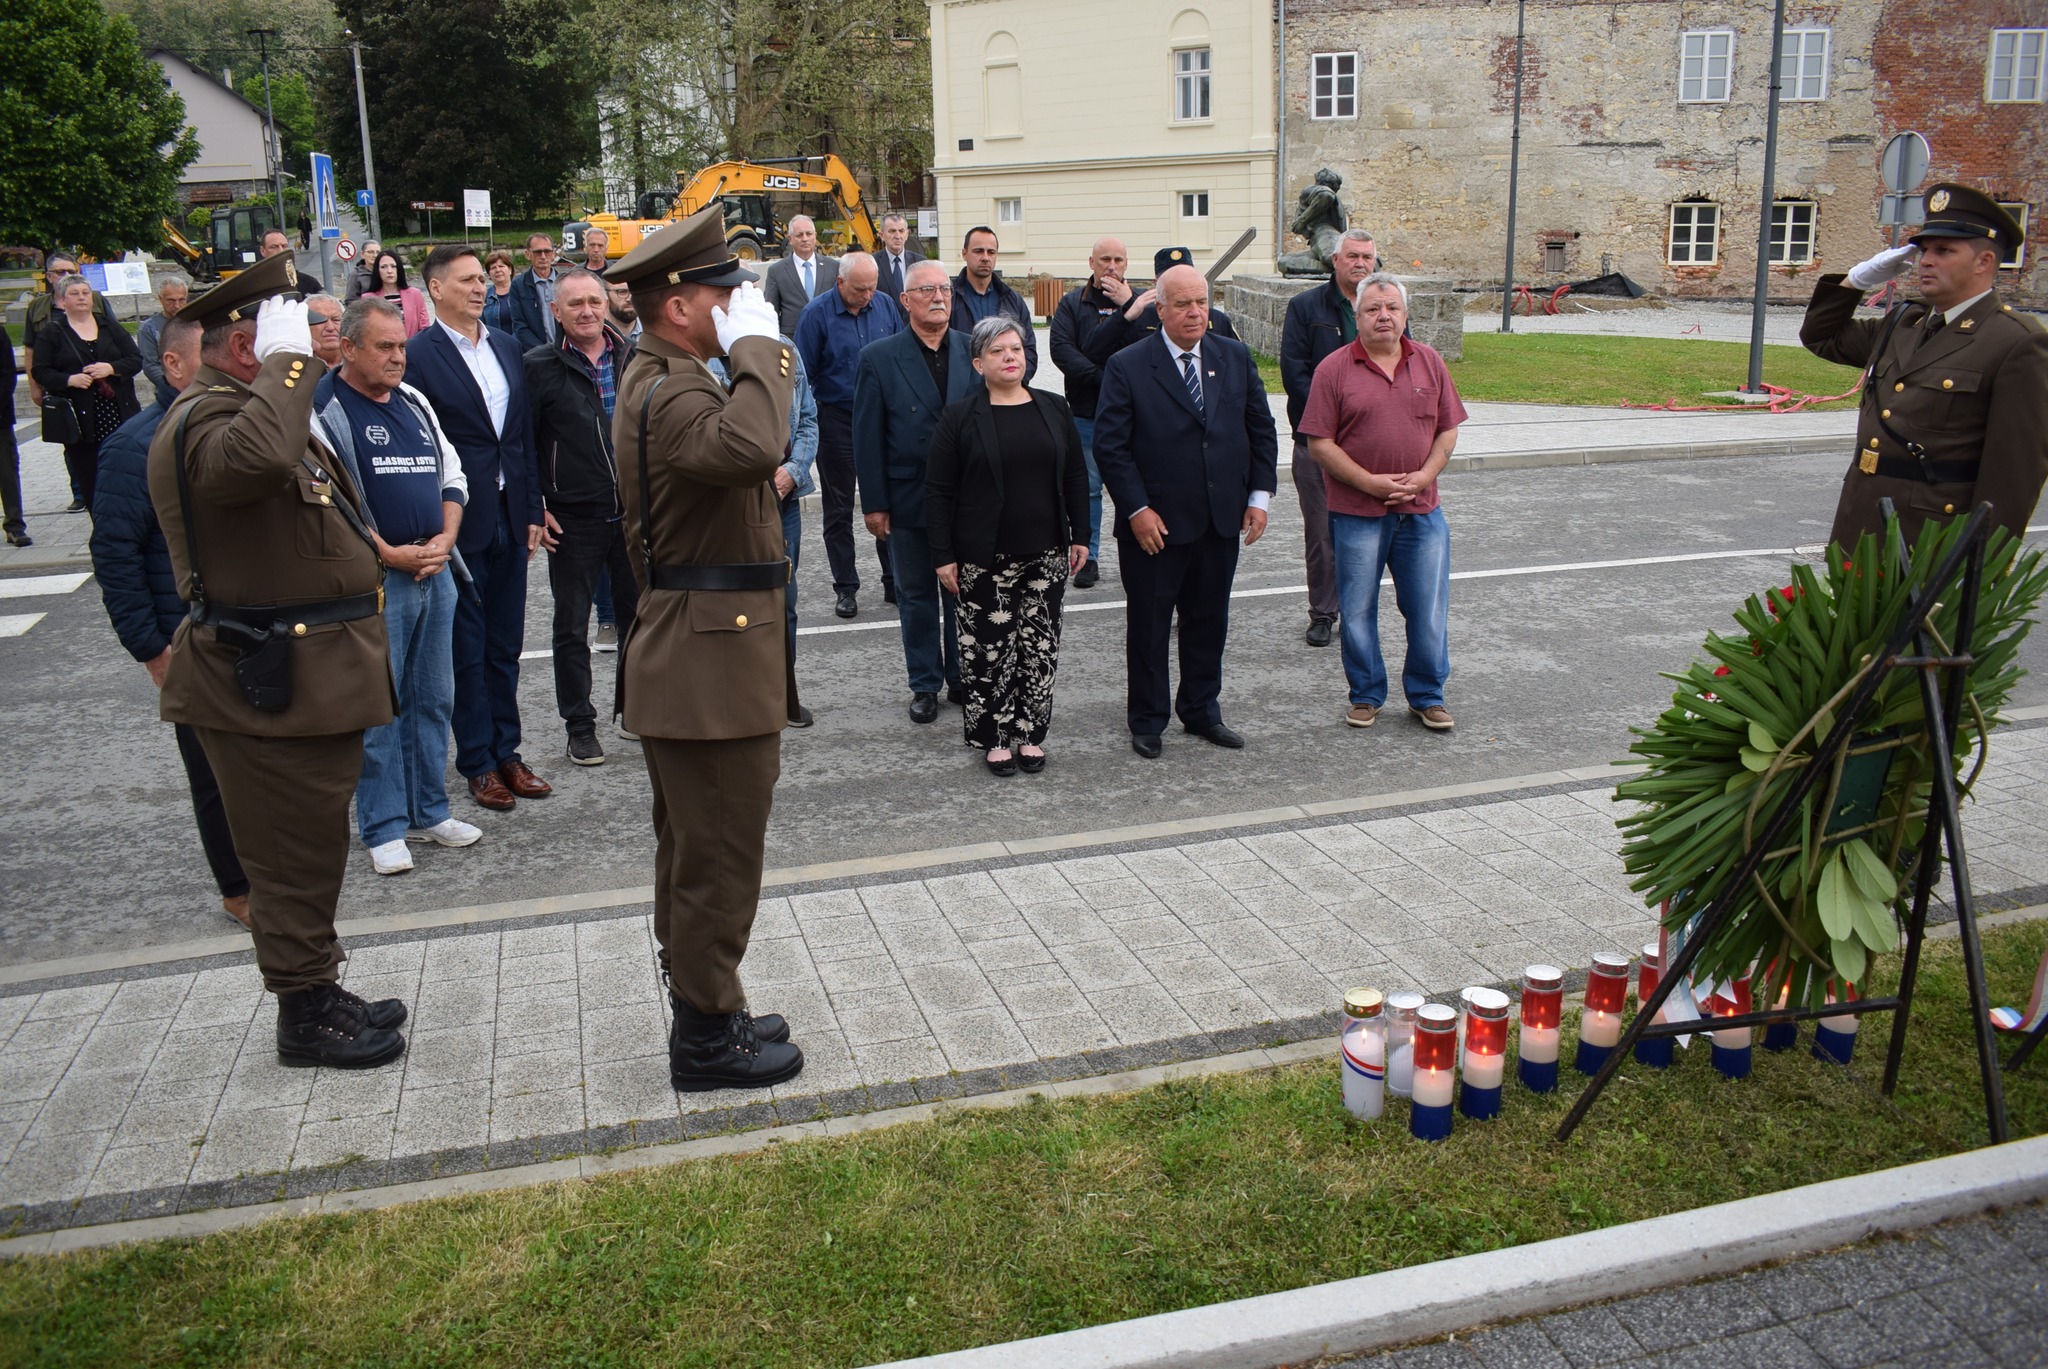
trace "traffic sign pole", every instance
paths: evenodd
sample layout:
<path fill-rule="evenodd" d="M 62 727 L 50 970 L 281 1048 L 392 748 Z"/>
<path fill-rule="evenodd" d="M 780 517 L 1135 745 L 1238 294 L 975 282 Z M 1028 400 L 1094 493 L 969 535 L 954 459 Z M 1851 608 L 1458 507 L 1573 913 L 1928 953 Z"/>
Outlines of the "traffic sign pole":
<path fill-rule="evenodd" d="M 1924 178 L 1931 163 L 1931 148 L 1925 137 L 1917 131 L 1907 130 L 1889 140 L 1880 157 L 1880 174 L 1888 194 L 1884 198 L 1884 220 L 1889 228 L 1888 243 L 1896 248 L 1900 226 L 1909 220 L 1906 215 L 1916 212 L 1912 193 Z"/>

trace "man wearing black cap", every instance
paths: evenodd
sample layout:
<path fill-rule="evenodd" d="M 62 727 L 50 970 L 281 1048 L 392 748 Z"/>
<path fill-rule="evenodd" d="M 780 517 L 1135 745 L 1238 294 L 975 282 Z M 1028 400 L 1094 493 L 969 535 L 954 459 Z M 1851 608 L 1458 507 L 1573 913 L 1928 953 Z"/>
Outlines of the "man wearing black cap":
<path fill-rule="evenodd" d="M 1161 330 L 1157 286 L 1132 296 L 1121 314 L 1106 318 L 1085 340 L 1082 350 L 1098 367 L 1106 364 L 1109 356 Z M 1192 251 L 1185 247 L 1169 247 L 1157 250 L 1153 260 L 1155 281 L 1176 266 L 1192 266 Z M 1209 331 L 1234 341 L 1239 340 L 1227 313 L 1213 306 L 1208 309 Z"/>
<path fill-rule="evenodd" d="M 804 1061 L 780 1015 L 749 1013 L 738 970 L 749 941 L 761 884 L 767 823 L 780 764 L 780 730 L 800 712 L 784 621 L 788 564 L 774 478 L 787 446 L 796 359 L 779 336 L 778 317 L 726 244 L 721 207 L 715 204 L 648 237 L 605 275 L 630 286 L 644 334 L 620 381 L 612 425 L 630 554 L 643 583 L 637 614 L 620 645 L 619 676 L 625 727 L 642 739 L 651 782 L 657 840 L 654 921 L 661 971 L 670 984 L 672 1086 L 687 1091 L 771 1085 L 797 1075 Z M 723 355 L 729 388 L 705 364 Z"/>
<path fill-rule="evenodd" d="M 1801 340 L 1816 356 L 1867 369 L 1859 421 L 1856 462 L 1846 475 L 1830 539 L 1847 548 L 1865 531 L 1883 534 L 1879 500 L 1890 498 L 1910 546 L 1926 519 L 1965 515 L 1981 501 L 1992 504 L 1994 522 L 2022 536 L 2048 473 L 2048 332 L 2038 320 L 1999 302 L 1995 292 L 1999 260 L 2023 244 L 2023 230 L 1999 204 L 1968 186 L 1940 183 L 1925 194 L 1927 219 L 1906 246 L 1886 250 L 1843 275 L 1822 276 L 1802 325 Z M 1896 304 L 1878 321 L 1853 317 L 1865 292 L 1912 272 L 1921 302 Z"/>
<path fill-rule="evenodd" d="M 201 324 L 201 367 L 154 434 L 149 457 L 150 493 L 189 615 L 174 634 L 160 698 L 160 717 L 193 728 L 217 779 L 234 847 L 249 880 L 249 921 L 264 986 L 280 997 L 276 1047 L 282 1064 L 358 1068 L 383 1064 L 402 1055 L 405 1006 L 396 1000 L 366 1002 L 337 984 L 343 953 L 333 921 L 350 843 L 348 808 L 362 765 L 364 729 L 392 721 L 395 705 L 380 592 L 382 570 L 361 513 L 361 492 L 311 430 L 315 386 L 327 368 L 315 355 L 292 253 L 265 258 L 186 308 Z"/>

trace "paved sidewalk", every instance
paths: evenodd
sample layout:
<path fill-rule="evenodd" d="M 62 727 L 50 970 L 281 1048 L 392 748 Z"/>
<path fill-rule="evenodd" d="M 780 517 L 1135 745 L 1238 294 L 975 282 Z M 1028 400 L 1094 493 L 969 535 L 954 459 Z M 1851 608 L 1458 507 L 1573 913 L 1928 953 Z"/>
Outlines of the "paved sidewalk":
<path fill-rule="evenodd" d="M 1622 877 L 1610 787 L 1570 782 L 1488 799 L 1418 803 L 1365 816 L 1266 822 L 1211 836 L 1163 835 L 1070 857 L 1003 857 L 933 870 L 818 883 L 763 901 L 743 973 L 756 1004 L 791 1017 L 809 1064 L 790 1085 L 740 1094 L 676 1095 L 667 1086 L 663 1023 L 645 906 L 588 909 L 486 929 L 393 934 L 354 945 L 346 982 L 365 997 L 399 996 L 412 1006 L 404 1064 L 362 1073 L 283 1069 L 271 1047 L 276 1008 L 243 955 L 197 969 L 182 961 L 82 978 L 0 999 L 0 1235 L 416 1180 L 1217 1055 L 1331 1031 L 1343 989 L 1362 983 L 1448 995 L 1467 985 L 1508 982 L 1533 960 L 1583 967 L 1596 950 L 1641 947 L 1654 928 Z M 1967 820 L 1977 887 L 1987 895 L 2048 888 L 2048 726 L 2004 729 Z"/>
<path fill-rule="evenodd" d="M 2048 1208 L 2032 1206 L 1992 1216 L 1945 1224 L 1902 1239 L 1870 1243 L 1728 1278 L 1655 1292 L 1342 1362 L 1330 1369 L 1624 1369 L 1909 1369 L 2033 1369 L 2048 1362 Z"/>

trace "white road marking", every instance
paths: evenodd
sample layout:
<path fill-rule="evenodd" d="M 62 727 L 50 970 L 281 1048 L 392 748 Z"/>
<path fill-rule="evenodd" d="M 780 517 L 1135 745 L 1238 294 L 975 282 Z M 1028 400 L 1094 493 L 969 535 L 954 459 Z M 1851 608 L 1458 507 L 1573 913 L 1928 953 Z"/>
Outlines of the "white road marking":
<path fill-rule="evenodd" d="M 77 590 L 89 577 L 88 573 L 61 574 L 0 579 L 0 599 L 66 594 Z"/>
<path fill-rule="evenodd" d="M 0 615 L 0 637 L 20 636 L 25 633 L 46 616 L 42 611 L 33 614 Z"/>

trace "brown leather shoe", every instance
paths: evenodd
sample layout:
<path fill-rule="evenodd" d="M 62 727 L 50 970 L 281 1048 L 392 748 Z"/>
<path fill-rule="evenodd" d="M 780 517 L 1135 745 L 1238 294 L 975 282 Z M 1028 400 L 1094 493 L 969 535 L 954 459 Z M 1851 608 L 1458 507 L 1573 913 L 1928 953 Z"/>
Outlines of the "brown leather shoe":
<path fill-rule="evenodd" d="M 524 762 L 515 760 L 505 763 L 499 767 L 496 773 L 510 791 L 519 797 L 531 799 L 545 797 L 552 793 L 552 786 L 538 777 Z"/>
<path fill-rule="evenodd" d="M 469 792 L 480 806 L 495 811 L 510 811 L 516 807 L 516 799 L 501 779 L 497 772 L 486 772 L 468 780 Z"/>

